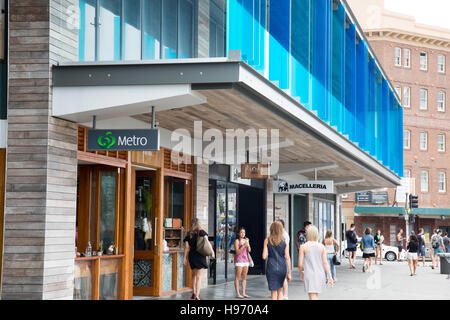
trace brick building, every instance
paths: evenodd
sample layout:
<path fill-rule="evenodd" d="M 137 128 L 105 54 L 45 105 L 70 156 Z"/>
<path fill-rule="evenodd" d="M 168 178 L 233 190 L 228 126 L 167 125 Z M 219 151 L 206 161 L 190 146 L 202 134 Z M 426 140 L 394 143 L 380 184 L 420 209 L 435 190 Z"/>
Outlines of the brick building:
<path fill-rule="evenodd" d="M 349 0 L 349 4 L 357 17 L 372 47 L 388 76 L 393 83 L 404 108 L 403 124 L 404 128 L 404 178 L 410 178 L 409 193 L 418 195 L 420 208 L 410 211 L 415 219 L 414 223 L 409 223 L 405 210 L 406 194 L 396 194 L 400 189 L 377 190 L 388 194 L 387 199 L 384 203 L 372 203 L 373 201 L 357 201 L 355 194 L 343 196 L 343 209 L 347 224 L 354 222 L 359 234 L 365 226 L 374 226 L 381 229 L 385 235 L 396 232 L 400 228 L 417 231 L 418 227 L 424 227 L 426 234 L 438 227 L 450 232 L 450 199 L 448 191 L 448 177 L 450 173 L 449 153 L 446 141 L 450 138 L 450 111 L 447 102 L 450 91 L 450 83 L 448 62 L 450 58 L 450 30 L 418 24 L 413 17 L 384 10 L 384 0 L 371 0 L 367 1 Z"/>

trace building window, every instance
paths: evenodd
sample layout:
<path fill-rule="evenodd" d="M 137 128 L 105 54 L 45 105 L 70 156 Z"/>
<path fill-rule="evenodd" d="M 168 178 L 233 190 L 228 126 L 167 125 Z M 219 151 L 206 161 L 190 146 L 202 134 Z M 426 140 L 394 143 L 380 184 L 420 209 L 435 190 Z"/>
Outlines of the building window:
<path fill-rule="evenodd" d="M 445 112 L 445 92 L 440 91 L 437 95 L 437 110 L 441 112 Z"/>
<path fill-rule="evenodd" d="M 404 49 L 403 52 L 403 59 L 404 67 L 406 68 L 410 68 L 411 64 L 410 66 L 410 61 L 411 53 L 409 49 Z"/>
<path fill-rule="evenodd" d="M 421 70 L 425 70 L 426 72 L 427 68 L 427 63 L 428 65 L 427 57 L 427 53 L 423 52 L 421 52 L 420 55 L 420 68 Z"/>
<path fill-rule="evenodd" d="M 443 134 L 438 134 L 438 151 L 441 152 L 445 152 L 445 135 Z"/>
<path fill-rule="evenodd" d="M 438 72 L 441 73 L 445 73 L 445 56 L 443 55 L 439 55 L 437 56 L 438 68 Z"/>
<path fill-rule="evenodd" d="M 404 87 L 403 90 L 403 101 L 404 107 L 409 108 L 410 108 L 410 102 L 411 88 L 409 87 Z"/>
<path fill-rule="evenodd" d="M 427 133 L 425 132 L 421 132 L 420 135 L 420 150 L 427 150 Z"/>
<path fill-rule="evenodd" d="M 404 172 L 404 177 L 406 178 L 410 178 L 411 177 L 411 173 L 410 169 L 405 169 Z"/>
<path fill-rule="evenodd" d="M 439 172 L 438 175 L 438 191 L 441 192 L 446 192 L 446 173 L 444 172 Z"/>
<path fill-rule="evenodd" d="M 428 172 L 426 171 L 421 171 L 421 191 L 424 192 L 428 192 Z"/>
<path fill-rule="evenodd" d="M 401 66 L 402 64 L 402 60 L 401 58 L 402 52 L 401 48 L 396 47 L 395 50 L 395 66 Z"/>
<path fill-rule="evenodd" d="M 399 86 L 395 86 L 395 90 L 400 99 L 401 102 L 402 92 L 401 92 L 402 90 L 400 86 Z"/>
<path fill-rule="evenodd" d="M 410 130 L 404 130 L 404 149 L 410 149 Z"/>
<path fill-rule="evenodd" d="M 215 2 L 217 1 L 210 1 L 210 29 L 209 34 L 210 40 L 209 51 L 210 57 L 225 57 L 226 33 L 226 18 L 225 9 L 226 5 L 225 0 L 220 1 L 220 5 Z"/>
<path fill-rule="evenodd" d="M 428 90 L 424 89 L 420 89 L 420 109 L 423 110 L 427 110 L 428 106 L 427 104 L 428 96 Z"/>

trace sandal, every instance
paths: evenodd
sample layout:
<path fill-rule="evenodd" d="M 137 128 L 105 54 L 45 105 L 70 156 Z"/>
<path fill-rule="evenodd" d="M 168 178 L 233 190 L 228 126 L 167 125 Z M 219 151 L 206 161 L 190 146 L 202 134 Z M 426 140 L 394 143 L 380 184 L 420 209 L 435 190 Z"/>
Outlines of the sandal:
<path fill-rule="evenodd" d="M 235 296 L 240 299 L 243 299 L 244 297 L 240 295 Z"/>
<path fill-rule="evenodd" d="M 242 296 L 245 298 L 249 298 L 251 297 L 245 294 Z"/>

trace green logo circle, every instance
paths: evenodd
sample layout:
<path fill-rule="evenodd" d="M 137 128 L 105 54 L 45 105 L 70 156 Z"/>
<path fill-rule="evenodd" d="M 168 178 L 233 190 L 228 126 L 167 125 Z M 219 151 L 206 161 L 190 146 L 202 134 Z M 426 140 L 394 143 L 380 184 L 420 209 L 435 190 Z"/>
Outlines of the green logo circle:
<path fill-rule="evenodd" d="M 108 131 L 105 136 L 100 136 L 98 139 L 98 145 L 103 148 L 108 149 L 109 149 L 115 144 L 116 140 L 116 138 L 111 134 L 113 133 Z"/>

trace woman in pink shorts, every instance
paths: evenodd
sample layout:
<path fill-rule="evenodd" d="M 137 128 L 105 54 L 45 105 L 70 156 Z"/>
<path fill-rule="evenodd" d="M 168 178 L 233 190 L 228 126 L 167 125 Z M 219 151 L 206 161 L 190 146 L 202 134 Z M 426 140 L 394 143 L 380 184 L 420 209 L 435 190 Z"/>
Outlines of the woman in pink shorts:
<path fill-rule="evenodd" d="M 235 277 L 235 287 L 236 293 L 238 298 L 249 298 L 245 291 L 246 289 L 246 277 L 248 272 L 249 264 L 249 259 L 248 255 L 251 250 L 250 244 L 249 243 L 249 239 L 245 237 L 245 229 L 241 227 L 237 233 L 237 237 L 234 244 L 235 246 L 235 258 L 234 258 L 236 274 Z M 239 289 L 239 281 L 242 276 L 242 295 L 240 294 Z"/>

